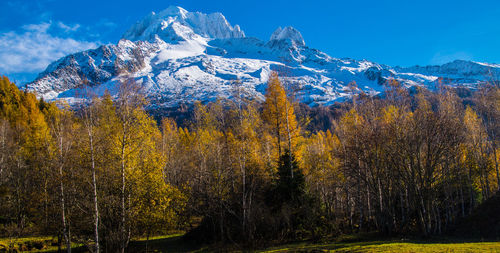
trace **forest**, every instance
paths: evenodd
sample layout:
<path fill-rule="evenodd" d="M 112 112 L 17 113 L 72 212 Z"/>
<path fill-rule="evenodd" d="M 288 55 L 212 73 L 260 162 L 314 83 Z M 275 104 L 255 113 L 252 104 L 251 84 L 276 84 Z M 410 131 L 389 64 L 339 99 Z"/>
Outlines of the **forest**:
<path fill-rule="evenodd" d="M 59 238 L 59 246 L 70 252 L 72 242 L 82 243 L 91 252 L 126 252 L 131 240 L 184 231 L 186 239 L 204 243 L 236 244 L 246 247 L 373 231 L 388 235 L 400 234 L 426 237 L 449 233 L 459 221 L 471 215 L 478 206 L 497 195 L 500 187 L 500 85 L 487 83 L 477 90 L 456 89 L 442 85 L 432 92 L 423 88 L 405 89 L 395 79 L 385 84 L 385 95 L 376 97 L 356 92 L 352 99 L 334 106 L 305 109 L 296 102 L 287 82 L 274 72 L 270 77 L 263 102 L 247 99 L 243 88 L 236 81 L 232 100 L 221 99 L 208 103 L 196 103 L 189 110 L 189 118 L 181 122 L 172 118 L 158 118 L 147 111 L 147 100 L 133 81 L 122 82 L 117 96 L 94 96 L 85 103 L 71 107 L 63 101 L 47 102 L 37 98 L 35 94 L 21 90 L 4 76 L 0 80 L 0 237 L 19 237 L 33 235 L 47 235 Z M 492 236 L 498 239 L 500 231 L 495 231 Z M 353 82 L 352 90 L 359 91 Z"/>

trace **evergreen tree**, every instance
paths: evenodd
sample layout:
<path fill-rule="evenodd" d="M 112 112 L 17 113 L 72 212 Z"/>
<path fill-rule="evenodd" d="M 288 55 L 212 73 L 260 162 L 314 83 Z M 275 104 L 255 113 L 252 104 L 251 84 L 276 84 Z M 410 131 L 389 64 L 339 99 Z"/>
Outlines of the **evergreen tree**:
<path fill-rule="evenodd" d="M 300 205 L 306 192 L 305 185 L 305 179 L 301 169 L 299 167 L 294 155 L 289 153 L 291 152 L 287 148 L 280 157 L 278 169 L 278 176 L 274 183 L 272 194 L 274 204 L 280 207 L 285 203 L 289 205 L 296 206 Z M 293 170 L 293 178 L 290 171 Z"/>

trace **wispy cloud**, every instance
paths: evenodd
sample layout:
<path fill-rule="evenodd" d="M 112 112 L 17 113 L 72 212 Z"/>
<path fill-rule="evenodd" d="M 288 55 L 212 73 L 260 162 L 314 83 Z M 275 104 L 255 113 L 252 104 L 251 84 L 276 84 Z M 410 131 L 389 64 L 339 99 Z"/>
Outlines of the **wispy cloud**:
<path fill-rule="evenodd" d="M 44 23 L 37 24 L 33 24 L 25 25 L 22 27 L 25 31 L 41 33 L 46 33 L 50 27 L 51 25 L 51 23 L 44 22 Z"/>
<path fill-rule="evenodd" d="M 52 28 L 56 28 L 60 31 L 69 32 L 75 31 L 79 29 L 80 25 L 67 25 L 61 22 L 54 23 L 45 23 L 25 25 L 18 31 L 11 31 L 0 35 L 0 74 L 28 73 L 41 72 L 53 61 L 58 59 L 68 54 L 97 47 L 98 43 L 90 41 L 78 40 L 66 36 L 62 36 L 60 32 L 51 32 Z"/>
<path fill-rule="evenodd" d="M 57 21 L 57 26 L 63 30 L 67 32 L 74 32 L 76 31 L 81 27 L 80 24 L 69 25 L 65 24 L 64 23 L 59 21 L 58 23 Z"/>

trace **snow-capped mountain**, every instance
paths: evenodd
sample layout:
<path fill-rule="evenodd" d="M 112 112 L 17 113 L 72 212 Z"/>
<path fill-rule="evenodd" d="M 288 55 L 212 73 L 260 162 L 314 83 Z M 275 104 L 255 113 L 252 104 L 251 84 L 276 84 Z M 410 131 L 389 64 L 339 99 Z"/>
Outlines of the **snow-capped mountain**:
<path fill-rule="evenodd" d="M 40 73 L 36 80 L 26 85 L 27 89 L 35 91 L 46 100 L 66 99 L 71 102 L 86 96 L 89 89 L 98 96 L 108 90 L 112 94 L 117 92 L 120 81 L 133 79 L 142 86 L 145 93 L 155 107 L 171 107 L 181 103 L 190 103 L 196 101 L 210 101 L 218 97 L 231 98 L 236 85 L 245 89 L 247 95 L 257 99 L 263 98 L 269 74 L 274 70 L 284 74 L 286 83 L 295 90 L 295 97 L 300 101 L 309 105 L 328 104 L 348 98 L 352 91 L 347 85 L 354 80 L 360 90 L 370 94 L 377 94 L 384 91 L 384 85 L 388 79 L 396 79 L 406 86 L 422 85 L 432 88 L 439 82 L 449 85 L 474 87 L 491 78 L 500 76 L 500 65 L 463 61 L 456 61 L 439 66 L 418 66 L 407 68 L 386 66 L 365 60 L 341 59 L 334 58 L 318 50 L 307 47 L 299 31 L 292 27 L 278 28 L 271 36 L 269 41 L 263 41 L 257 38 L 247 37 L 238 25 L 232 26 L 221 13 L 206 14 L 195 12 L 189 12 L 179 7 L 170 7 L 158 13 L 152 13 L 131 27 L 116 45 L 104 45 L 96 49 L 72 54 L 50 64 L 44 72 Z"/>
<path fill-rule="evenodd" d="M 153 12 L 142 20 L 131 27 L 123 36 L 124 39 L 135 41 L 143 41 L 154 40 L 156 36 L 164 41 L 169 42 L 184 41 L 198 39 L 201 37 L 208 38 L 226 39 L 231 38 L 241 38 L 246 36 L 238 25 L 232 27 L 221 13 L 204 14 L 197 12 L 189 12 L 184 9 L 179 7 L 172 6 L 157 14 Z"/>

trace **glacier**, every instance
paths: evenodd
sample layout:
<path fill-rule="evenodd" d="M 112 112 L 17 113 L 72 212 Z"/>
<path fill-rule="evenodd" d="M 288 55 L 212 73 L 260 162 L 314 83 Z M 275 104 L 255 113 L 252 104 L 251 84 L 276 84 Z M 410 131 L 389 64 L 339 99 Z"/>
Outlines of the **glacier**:
<path fill-rule="evenodd" d="M 362 92 L 372 95 L 383 93 L 386 88 L 385 83 L 391 79 L 397 80 L 405 87 L 424 86 L 432 89 L 441 84 L 457 87 L 475 88 L 491 79 L 500 76 L 500 65 L 460 60 L 437 66 L 393 67 L 365 60 L 339 59 L 307 46 L 300 32 L 293 27 L 277 28 L 268 41 L 246 36 L 238 25 L 232 26 L 221 13 L 206 14 L 198 12 L 190 12 L 180 7 L 172 6 L 160 12 L 150 14 L 129 28 L 117 44 L 103 45 L 95 49 L 69 55 L 50 64 L 33 82 L 26 84 L 25 88 L 48 100 L 66 100 L 72 104 L 86 99 L 92 95 L 101 95 L 106 91 L 116 95 L 120 83 L 133 80 L 141 86 L 141 90 L 149 100 L 152 107 L 172 107 L 196 101 L 208 102 L 221 98 L 232 98 L 236 87 L 244 89 L 244 94 L 252 99 L 262 100 L 270 73 L 275 70 L 281 75 L 284 83 L 298 101 L 312 106 L 328 105 L 351 98 L 353 92 Z M 354 90 L 349 83 L 356 82 Z"/>

